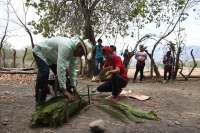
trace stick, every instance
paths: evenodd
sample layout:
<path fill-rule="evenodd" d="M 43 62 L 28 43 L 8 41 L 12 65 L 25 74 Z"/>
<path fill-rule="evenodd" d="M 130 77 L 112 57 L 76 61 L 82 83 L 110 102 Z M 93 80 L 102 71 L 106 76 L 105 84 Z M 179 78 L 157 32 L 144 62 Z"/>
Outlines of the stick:
<path fill-rule="evenodd" d="M 53 87 L 54 91 L 55 96 L 57 96 L 58 84 L 58 76 L 56 74 L 55 78 L 54 89 Z"/>
<path fill-rule="evenodd" d="M 78 107 L 78 112 L 80 112 L 81 106 L 82 97 L 80 97 L 79 101 L 80 99 Z"/>
<path fill-rule="evenodd" d="M 38 102 L 40 102 L 41 94 L 41 89 L 39 89 L 38 92 Z"/>
<path fill-rule="evenodd" d="M 87 85 L 88 91 L 88 96 L 89 106 L 90 104 L 90 94 L 89 89 L 89 85 Z"/>
<path fill-rule="evenodd" d="M 69 110 L 68 105 L 69 101 L 67 99 L 66 101 L 66 123 L 70 122 L 69 121 Z"/>

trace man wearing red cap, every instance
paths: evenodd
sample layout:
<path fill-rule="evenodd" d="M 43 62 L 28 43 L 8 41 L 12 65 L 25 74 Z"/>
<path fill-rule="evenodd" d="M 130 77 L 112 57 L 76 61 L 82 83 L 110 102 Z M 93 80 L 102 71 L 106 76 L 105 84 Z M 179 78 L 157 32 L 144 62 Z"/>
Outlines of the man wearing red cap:
<path fill-rule="evenodd" d="M 118 96 L 121 92 L 123 87 L 124 88 L 126 86 L 129 80 L 127 76 L 126 70 L 120 57 L 115 55 L 113 55 L 112 49 L 108 46 L 104 46 L 101 51 L 103 55 L 106 60 L 104 64 L 104 68 L 109 67 L 107 66 L 112 66 L 112 70 L 111 68 L 105 75 L 104 78 L 108 76 L 109 75 L 111 75 L 111 78 L 106 82 L 98 86 L 97 89 L 100 92 L 112 92 L 112 95 L 106 97 L 106 99 L 111 100 L 118 100 Z"/>

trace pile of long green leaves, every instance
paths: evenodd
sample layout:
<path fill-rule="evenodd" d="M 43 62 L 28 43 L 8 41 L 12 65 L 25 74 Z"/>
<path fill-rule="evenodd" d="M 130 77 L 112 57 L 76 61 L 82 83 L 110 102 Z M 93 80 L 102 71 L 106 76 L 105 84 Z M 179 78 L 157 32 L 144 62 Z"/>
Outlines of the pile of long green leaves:
<path fill-rule="evenodd" d="M 57 96 L 47 100 L 49 101 L 39 103 L 36 107 L 36 111 L 33 113 L 32 118 L 30 123 L 30 127 L 38 127 L 45 126 L 58 127 L 58 126 L 63 124 L 66 120 L 66 97 L 62 96 Z M 79 102 L 81 108 L 85 106 L 88 102 L 82 99 L 81 101 L 76 99 L 73 102 L 69 102 L 68 109 L 69 107 L 69 115 L 71 115 L 77 112 L 79 107 Z"/>
<path fill-rule="evenodd" d="M 147 111 L 143 109 L 139 108 L 137 108 L 133 106 L 129 103 L 122 101 L 115 101 L 107 100 L 103 100 L 103 103 L 108 105 L 112 105 L 111 106 L 116 108 L 122 111 L 126 114 L 126 117 L 123 115 L 113 110 L 111 110 L 99 105 L 95 105 L 99 108 L 103 110 L 112 116 L 124 122 L 127 122 L 127 119 L 124 119 L 127 117 L 128 119 L 137 123 L 139 123 L 142 121 L 137 117 L 151 120 L 160 120 L 157 115 L 156 115 L 154 111 Z"/>

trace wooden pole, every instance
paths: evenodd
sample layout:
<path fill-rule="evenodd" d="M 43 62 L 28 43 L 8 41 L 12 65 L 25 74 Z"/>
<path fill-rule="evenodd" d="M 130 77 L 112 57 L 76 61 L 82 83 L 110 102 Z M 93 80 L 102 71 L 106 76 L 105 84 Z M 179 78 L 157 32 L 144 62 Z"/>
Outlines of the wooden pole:
<path fill-rule="evenodd" d="M 58 84 L 58 76 L 56 74 L 55 78 L 54 89 L 53 87 L 54 91 L 55 96 L 57 96 Z"/>
<path fill-rule="evenodd" d="M 79 103 L 78 108 L 78 114 L 80 112 L 81 108 L 82 97 L 80 97 L 79 101 L 80 99 Z"/>
<path fill-rule="evenodd" d="M 89 85 L 87 85 L 88 91 L 88 100 L 90 106 L 90 96 Z"/>
<path fill-rule="evenodd" d="M 41 89 L 39 89 L 38 92 L 38 102 L 40 102 L 41 96 Z"/>
<path fill-rule="evenodd" d="M 66 123 L 70 122 L 69 121 L 69 104 L 68 106 L 69 102 L 70 101 L 66 100 Z"/>

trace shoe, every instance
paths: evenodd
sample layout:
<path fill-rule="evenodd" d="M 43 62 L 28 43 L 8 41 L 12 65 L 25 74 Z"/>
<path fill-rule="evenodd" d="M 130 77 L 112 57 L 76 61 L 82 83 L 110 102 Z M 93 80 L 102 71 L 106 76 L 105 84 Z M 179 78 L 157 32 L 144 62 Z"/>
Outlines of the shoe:
<path fill-rule="evenodd" d="M 132 83 L 135 83 L 137 81 L 133 80 Z"/>
<path fill-rule="evenodd" d="M 142 79 L 141 81 L 138 83 L 142 83 Z"/>
<path fill-rule="evenodd" d="M 122 88 L 119 88 L 118 93 L 118 97 L 122 91 Z"/>
<path fill-rule="evenodd" d="M 118 100 L 118 96 L 111 95 L 109 96 L 108 96 L 104 99 L 111 100 Z"/>
<path fill-rule="evenodd" d="M 167 83 L 171 82 L 171 80 L 167 80 Z"/>
<path fill-rule="evenodd" d="M 168 81 L 164 80 L 163 84 L 167 84 L 167 82 Z"/>

